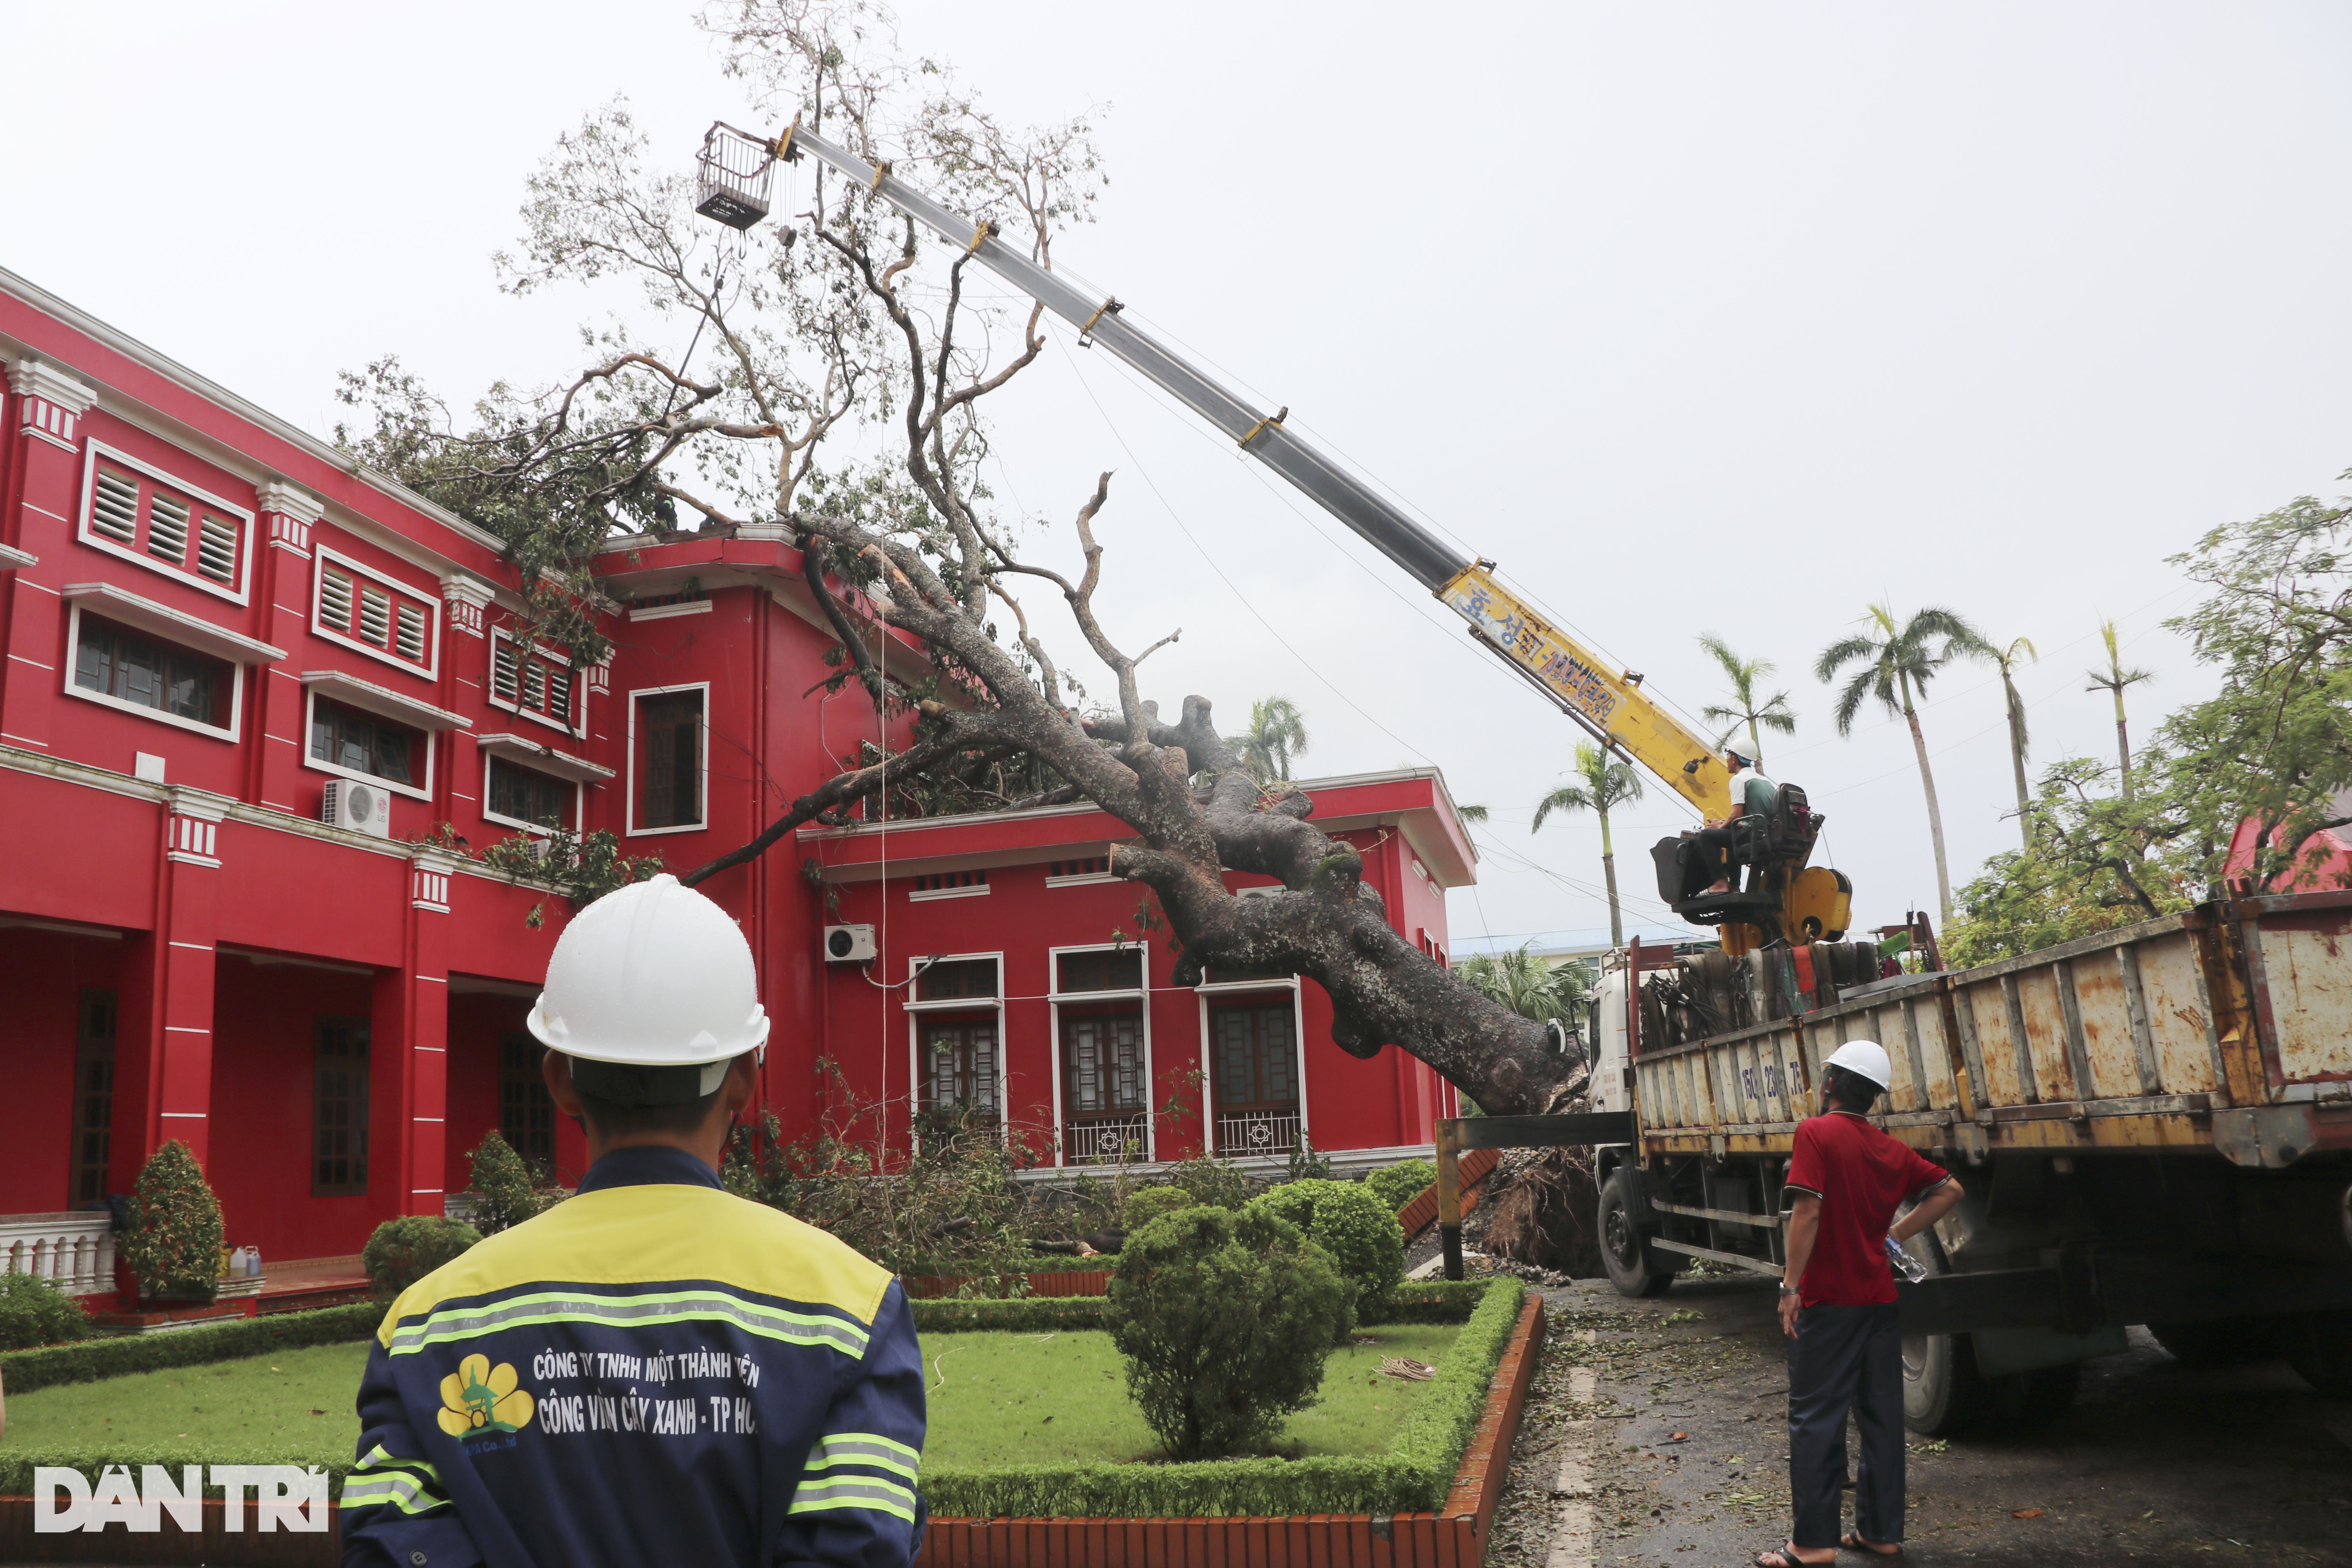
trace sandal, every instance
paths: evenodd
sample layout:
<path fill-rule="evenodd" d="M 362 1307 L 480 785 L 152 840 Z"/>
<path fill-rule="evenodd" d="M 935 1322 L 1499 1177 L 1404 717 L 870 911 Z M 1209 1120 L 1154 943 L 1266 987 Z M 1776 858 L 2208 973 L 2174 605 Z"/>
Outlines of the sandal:
<path fill-rule="evenodd" d="M 1861 1536 L 1858 1531 L 1847 1531 L 1841 1539 L 1841 1546 L 1846 1550 L 1861 1552 L 1883 1558 L 1899 1557 L 1903 1552 L 1902 1543 L 1873 1542 Z"/>
<path fill-rule="evenodd" d="M 1811 1563 L 1800 1556 L 1793 1542 L 1786 1542 L 1781 1548 L 1768 1550 L 1758 1554 L 1754 1561 L 1757 1568 L 1827 1568 L 1828 1563 L 1834 1561 L 1834 1556 L 1819 1563 Z"/>

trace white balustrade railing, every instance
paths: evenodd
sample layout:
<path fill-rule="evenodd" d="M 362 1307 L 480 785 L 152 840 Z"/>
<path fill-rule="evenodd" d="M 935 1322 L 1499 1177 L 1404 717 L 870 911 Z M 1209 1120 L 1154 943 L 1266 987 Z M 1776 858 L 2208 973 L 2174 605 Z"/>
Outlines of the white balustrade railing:
<path fill-rule="evenodd" d="M 1071 1123 L 1064 1128 L 1063 1152 L 1067 1163 L 1090 1163 L 1118 1160 L 1123 1157 L 1139 1161 L 1146 1158 L 1148 1133 L 1142 1115 Z"/>
<path fill-rule="evenodd" d="M 1300 1131 L 1300 1118 L 1297 1112 L 1245 1111 L 1217 1116 L 1215 1124 L 1217 1153 L 1226 1156 L 1290 1153 L 1297 1146 Z"/>
<path fill-rule="evenodd" d="M 114 1289 L 114 1241 L 110 1215 L 103 1211 L 0 1215 L 0 1272 L 26 1274 L 50 1281 L 70 1295 L 89 1295 Z"/>

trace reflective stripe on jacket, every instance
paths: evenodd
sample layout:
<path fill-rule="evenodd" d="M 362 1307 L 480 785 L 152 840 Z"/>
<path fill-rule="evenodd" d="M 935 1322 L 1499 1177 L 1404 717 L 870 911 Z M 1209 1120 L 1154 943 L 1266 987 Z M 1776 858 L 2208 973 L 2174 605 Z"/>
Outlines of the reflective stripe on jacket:
<path fill-rule="evenodd" d="M 853 1568 L 907 1568 L 919 1547 L 924 1511 L 915 1486 L 926 1422 L 920 1353 L 905 1295 L 887 1272 L 813 1226 L 722 1192 L 707 1164 L 678 1150 L 627 1147 L 599 1160 L 574 1196 L 537 1218 L 485 1240 L 402 1294 L 381 1325 L 360 1393 L 359 1462 L 342 1490 L 344 1563 L 415 1568 L 553 1568 L 576 1564 L 824 1564 Z"/>

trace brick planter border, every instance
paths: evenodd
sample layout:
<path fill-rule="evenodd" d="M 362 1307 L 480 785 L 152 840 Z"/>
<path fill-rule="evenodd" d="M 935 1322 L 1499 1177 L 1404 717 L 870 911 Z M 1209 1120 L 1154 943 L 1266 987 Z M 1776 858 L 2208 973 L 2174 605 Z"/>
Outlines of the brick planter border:
<path fill-rule="evenodd" d="M 1480 1568 L 1544 1336 L 1542 1301 L 1530 1291 L 1497 1365 L 1483 1414 L 1466 1447 L 1443 1509 L 1435 1512 L 1170 1519 L 933 1519 L 917 1568 Z M 170 1565 L 208 1563 L 228 1568 L 327 1568 L 340 1560 L 340 1504 L 331 1505 L 331 1524 L 326 1532 L 257 1534 L 256 1504 L 247 1502 L 244 1531 L 227 1532 L 220 1500 L 207 1500 L 204 1532 L 34 1534 L 32 1498 L 0 1498 L 0 1562 Z"/>
<path fill-rule="evenodd" d="M 1466 1447 L 1443 1509 L 1435 1512 L 1170 1519 L 932 1519 L 917 1568 L 1480 1568 L 1495 1512 L 1508 1475 L 1510 1452 L 1538 1362 L 1545 1330 L 1541 1300 L 1530 1291 L 1498 1363 L 1484 1412 Z"/>

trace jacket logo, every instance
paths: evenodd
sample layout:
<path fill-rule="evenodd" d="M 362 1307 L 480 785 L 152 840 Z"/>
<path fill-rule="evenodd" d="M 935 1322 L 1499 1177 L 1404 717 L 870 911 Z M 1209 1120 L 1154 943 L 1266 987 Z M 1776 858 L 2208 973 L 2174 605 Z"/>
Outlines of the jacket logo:
<path fill-rule="evenodd" d="M 494 1369 L 485 1355 L 472 1354 L 463 1360 L 457 1372 L 441 1380 L 442 1409 L 436 1413 L 438 1424 L 445 1434 L 462 1438 L 516 1432 L 531 1423 L 536 1406 L 532 1394 L 518 1387 L 518 1374 L 510 1363 L 500 1363 Z"/>

